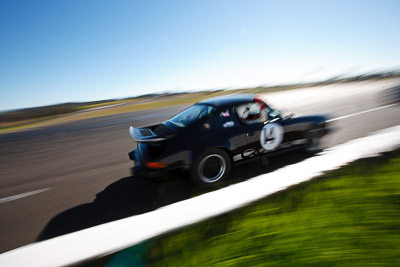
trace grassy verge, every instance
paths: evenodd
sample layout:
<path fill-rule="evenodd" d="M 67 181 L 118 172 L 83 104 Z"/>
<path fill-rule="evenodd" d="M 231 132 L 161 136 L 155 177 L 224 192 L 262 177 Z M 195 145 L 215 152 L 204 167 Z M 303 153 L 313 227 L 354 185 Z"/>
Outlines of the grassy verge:
<path fill-rule="evenodd" d="M 149 248 L 145 261 L 151 266 L 282 266 L 304 265 L 325 266 L 398 266 L 400 262 L 400 149 L 376 158 L 364 159 L 312 181 L 295 186 L 285 191 L 278 193 L 245 207 L 218 217 L 196 224 L 155 239 L 148 243 Z"/>

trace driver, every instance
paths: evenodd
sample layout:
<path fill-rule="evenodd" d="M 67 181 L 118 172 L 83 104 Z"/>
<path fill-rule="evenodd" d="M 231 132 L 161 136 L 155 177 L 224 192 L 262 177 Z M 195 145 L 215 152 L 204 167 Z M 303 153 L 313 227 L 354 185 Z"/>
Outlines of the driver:
<path fill-rule="evenodd" d="M 256 122 L 256 120 L 260 118 L 260 108 L 259 106 L 256 102 L 255 104 L 243 106 L 238 107 L 237 110 L 238 117 L 239 117 L 241 121 L 247 123 L 247 124 Z"/>

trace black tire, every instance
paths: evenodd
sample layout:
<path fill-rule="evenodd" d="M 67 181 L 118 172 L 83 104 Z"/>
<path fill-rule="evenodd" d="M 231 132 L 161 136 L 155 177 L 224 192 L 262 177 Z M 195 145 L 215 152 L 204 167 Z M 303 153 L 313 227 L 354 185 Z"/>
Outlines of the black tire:
<path fill-rule="evenodd" d="M 308 154 L 315 154 L 322 151 L 324 147 L 322 140 L 323 135 L 323 129 L 317 128 L 313 128 L 315 129 L 311 129 L 306 132 L 305 137 L 306 141 L 303 147 L 303 151 L 307 153 Z"/>
<path fill-rule="evenodd" d="M 198 156 L 193 165 L 191 172 L 191 177 L 192 181 L 199 185 L 208 187 L 213 186 L 220 183 L 227 178 L 230 172 L 232 164 L 229 155 L 225 151 L 221 149 L 214 148 L 205 151 Z"/>

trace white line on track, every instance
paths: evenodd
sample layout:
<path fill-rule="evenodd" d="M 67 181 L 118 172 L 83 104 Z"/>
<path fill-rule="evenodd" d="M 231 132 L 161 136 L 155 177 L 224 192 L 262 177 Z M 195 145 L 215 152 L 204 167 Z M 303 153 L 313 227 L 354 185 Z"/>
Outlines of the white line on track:
<path fill-rule="evenodd" d="M 336 169 L 358 159 L 373 156 L 383 152 L 392 150 L 400 146 L 400 125 L 382 130 L 363 138 L 353 140 L 331 148 L 315 156 L 295 164 L 286 166 L 271 173 L 267 173 L 240 183 L 236 184 L 183 201 L 166 206 L 154 211 L 104 224 L 73 233 L 29 245 L 4 253 L 0 255 L 0 266 L 29 266 L 33 267 L 46 266 L 62 266 L 74 264 L 91 258 L 109 254 L 134 245 L 143 241 L 179 228 L 188 225 L 219 215 L 238 208 L 274 193 L 321 175 L 327 171 Z"/>
<path fill-rule="evenodd" d="M 0 199 L 0 204 L 15 200 L 26 197 L 40 193 L 44 192 L 48 190 L 50 190 L 50 188 L 44 188 L 46 189 L 42 189 L 29 192 L 16 195 Z"/>
<path fill-rule="evenodd" d="M 355 113 L 339 117 L 332 119 L 326 121 L 329 122 L 330 122 L 339 120 L 344 119 L 355 116 L 371 112 L 387 108 L 397 105 L 398 104 L 389 104 L 391 105 L 387 105 L 371 109 Z"/>

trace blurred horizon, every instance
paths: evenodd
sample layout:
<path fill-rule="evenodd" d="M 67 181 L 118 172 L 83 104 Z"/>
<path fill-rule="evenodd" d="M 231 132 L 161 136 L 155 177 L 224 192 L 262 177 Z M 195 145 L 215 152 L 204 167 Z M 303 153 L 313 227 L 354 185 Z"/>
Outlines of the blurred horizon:
<path fill-rule="evenodd" d="M 2 110 L 0 110 L 0 115 L 5 115 L 11 112 L 20 111 L 32 111 L 40 109 L 53 108 L 58 108 L 64 106 L 86 106 L 90 109 L 90 106 L 104 106 L 109 105 L 113 106 L 115 102 L 138 99 L 150 99 L 154 97 L 165 97 L 177 95 L 189 95 L 199 93 L 213 93 L 222 91 L 235 93 L 237 90 L 242 91 L 250 91 L 249 93 L 253 90 L 264 90 L 266 94 L 271 90 L 271 92 L 282 90 L 302 88 L 317 86 L 325 86 L 340 83 L 368 81 L 373 81 L 383 79 L 399 79 L 400 75 L 400 69 L 394 69 L 392 70 L 371 72 L 354 76 L 344 74 L 336 75 L 324 80 L 306 82 L 302 83 L 295 83 L 267 84 L 250 87 L 240 87 L 220 88 L 180 91 L 167 90 L 165 91 L 159 91 L 120 98 L 98 99 L 86 101 L 78 101 L 61 102 L 38 106 L 29 106 L 21 108 Z"/>
<path fill-rule="evenodd" d="M 0 17 L 2 42 L 0 42 L 0 111 L 4 111 L 72 102 L 85 102 L 106 99 L 120 99 L 154 93 L 180 92 L 315 82 L 338 77 L 347 77 L 382 71 L 400 70 L 400 55 L 397 47 L 400 40 L 399 1 L 339 1 L 324 3 L 317 1 L 287 1 L 283 2 L 263 1 L 168 1 L 70 1 L 9 1 L 0 1 Z"/>

